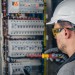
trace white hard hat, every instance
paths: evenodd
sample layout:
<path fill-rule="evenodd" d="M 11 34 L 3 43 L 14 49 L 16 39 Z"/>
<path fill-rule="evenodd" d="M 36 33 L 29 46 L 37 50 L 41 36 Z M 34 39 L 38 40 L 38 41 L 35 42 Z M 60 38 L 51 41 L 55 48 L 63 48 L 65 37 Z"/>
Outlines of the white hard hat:
<path fill-rule="evenodd" d="M 52 17 L 50 22 L 49 22 L 45 24 L 50 24 L 55 23 L 59 20 L 69 21 L 74 24 L 75 24 L 75 0 L 65 0 L 60 3 L 59 4 L 56 8 L 54 12 L 53 17 Z"/>

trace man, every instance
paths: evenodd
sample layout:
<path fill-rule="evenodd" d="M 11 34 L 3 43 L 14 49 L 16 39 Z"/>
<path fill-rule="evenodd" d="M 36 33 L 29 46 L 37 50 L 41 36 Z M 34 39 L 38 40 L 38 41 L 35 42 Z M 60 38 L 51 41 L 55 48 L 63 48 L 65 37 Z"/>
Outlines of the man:
<path fill-rule="evenodd" d="M 54 27 L 52 30 L 54 36 L 56 40 L 58 48 L 64 53 L 68 55 L 69 57 L 69 59 L 61 65 L 57 74 L 58 75 L 75 75 L 75 0 L 65 0 L 61 2 L 57 7 L 53 15 L 53 17 L 52 17 L 50 22 L 46 24 L 50 24 L 49 25 L 51 24 L 55 26 Z"/>

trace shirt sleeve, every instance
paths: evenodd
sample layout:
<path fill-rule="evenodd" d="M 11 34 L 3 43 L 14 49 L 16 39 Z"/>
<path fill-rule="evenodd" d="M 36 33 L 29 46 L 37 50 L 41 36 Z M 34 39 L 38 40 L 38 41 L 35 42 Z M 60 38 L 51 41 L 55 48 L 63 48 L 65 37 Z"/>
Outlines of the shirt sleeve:
<path fill-rule="evenodd" d="M 71 71 L 67 70 L 61 70 L 56 74 L 59 75 L 73 75 L 75 74 Z"/>
<path fill-rule="evenodd" d="M 65 64 L 58 72 L 57 75 L 75 75 L 74 73 L 75 69 L 75 61 L 74 63 L 70 62 L 72 63 Z"/>

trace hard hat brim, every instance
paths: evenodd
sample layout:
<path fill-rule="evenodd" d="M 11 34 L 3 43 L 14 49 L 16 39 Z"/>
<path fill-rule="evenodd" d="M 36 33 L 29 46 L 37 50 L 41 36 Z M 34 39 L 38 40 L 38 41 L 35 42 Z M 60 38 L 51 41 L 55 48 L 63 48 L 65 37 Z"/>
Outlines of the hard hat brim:
<path fill-rule="evenodd" d="M 51 21 L 47 23 L 45 24 L 47 25 L 53 25 L 54 23 L 55 22 Z"/>

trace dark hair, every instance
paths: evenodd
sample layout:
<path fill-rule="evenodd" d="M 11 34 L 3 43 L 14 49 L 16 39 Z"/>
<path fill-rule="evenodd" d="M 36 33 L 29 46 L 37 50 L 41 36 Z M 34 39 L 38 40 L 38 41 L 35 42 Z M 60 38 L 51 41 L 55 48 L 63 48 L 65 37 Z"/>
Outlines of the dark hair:
<path fill-rule="evenodd" d="M 75 25 L 75 24 L 71 23 L 72 22 L 62 20 L 58 20 L 57 23 L 59 23 L 60 26 L 64 27 L 71 26 L 69 27 L 74 27 Z"/>

